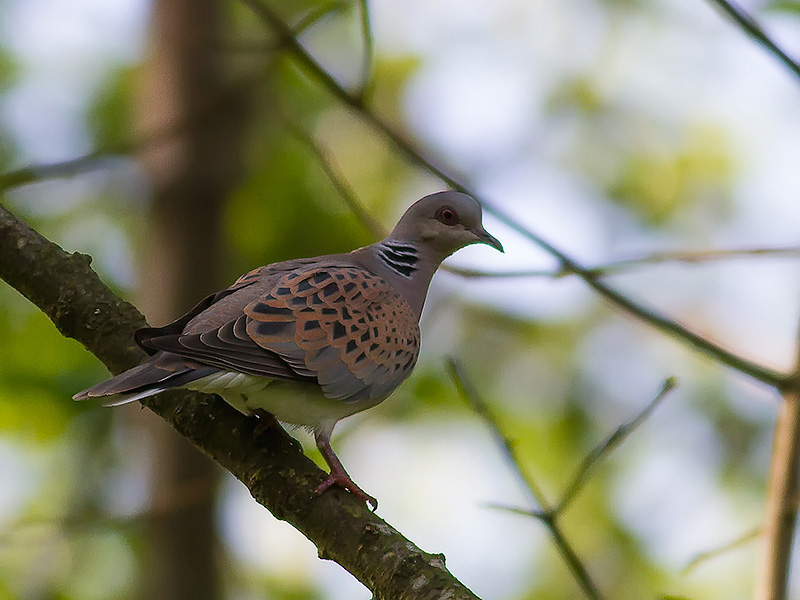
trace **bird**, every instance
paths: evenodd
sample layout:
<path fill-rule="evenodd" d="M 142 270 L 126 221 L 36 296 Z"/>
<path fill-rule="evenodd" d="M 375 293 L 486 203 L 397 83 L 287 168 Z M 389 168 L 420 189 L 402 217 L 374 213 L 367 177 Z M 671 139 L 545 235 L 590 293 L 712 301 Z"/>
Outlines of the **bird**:
<path fill-rule="evenodd" d="M 76 400 L 102 399 L 107 407 L 141 400 L 169 389 L 180 388 L 216 394 L 244 415 L 259 417 L 266 428 L 276 421 L 310 430 L 331 473 L 313 492 L 318 496 L 332 486 L 343 488 L 375 510 L 378 502 L 354 483 L 330 445 L 331 436 L 337 421 L 375 406 L 384 400 L 411 374 L 420 352 L 420 317 L 432 277 L 444 259 L 465 246 L 481 242 L 503 252 L 503 245 L 482 226 L 482 205 L 469 195 L 455 191 L 443 191 L 425 196 L 409 206 L 387 238 L 350 252 L 290 260 L 259 267 L 238 278 L 230 287 L 204 298 L 184 316 L 165 326 L 141 328 L 134 335 L 134 340 L 149 356 L 141 364 L 72 396 Z"/>

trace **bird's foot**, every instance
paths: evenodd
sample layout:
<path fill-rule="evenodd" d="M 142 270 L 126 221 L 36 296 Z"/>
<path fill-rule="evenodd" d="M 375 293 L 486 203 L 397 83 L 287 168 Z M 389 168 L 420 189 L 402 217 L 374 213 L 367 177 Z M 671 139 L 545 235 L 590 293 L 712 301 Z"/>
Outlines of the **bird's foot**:
<path fill-rule="evenodd" d="M 315 495 L 320 495 L 334 485 L 342 488 L 350 492 L 354 497 L 368 505 L 373 512 L 377 510 L 378 502 L 376 498 L 363 491 L 359 486 L 355 484 L 347 473 L 343 470 L 332 471 L 328 477 L 315 489 Z"/>
<path fill-rule="evenodd" d="M 280 425 L 274 415 L 263 409 L 258 408 L 250 410 L 250 414 L 258 418 L 258 422 L 253 431 L 253 437 L 257 438 L 263 435 L 267 431 L 272 428 L 281 429 Z"/>
<path fill-rule="evenodd" d="M 273 414 L 263 409 L 258 408 L 250 410 L 250 414 L 258 419 L 258 421 L 253 430 L 252 435 L 254 439 L 258 439 L 271 429 L 289 441 L 295 450 L 302 451 L 302 445 L 285 430 Z"/>

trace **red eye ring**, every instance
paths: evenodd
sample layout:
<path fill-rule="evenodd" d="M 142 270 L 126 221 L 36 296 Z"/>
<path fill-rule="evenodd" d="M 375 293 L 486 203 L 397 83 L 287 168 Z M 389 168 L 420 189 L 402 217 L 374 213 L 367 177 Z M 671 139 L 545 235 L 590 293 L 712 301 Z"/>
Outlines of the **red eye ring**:
<path fill-rule="evenodd" d="M 459 223 L 459 219 L 458 215 L 454 209 L 448 206 L 445 206 L 438 209 L 435 215 L 435 218 L 442 223 L 446 225 L 451 226 L 455 225 Z"/>

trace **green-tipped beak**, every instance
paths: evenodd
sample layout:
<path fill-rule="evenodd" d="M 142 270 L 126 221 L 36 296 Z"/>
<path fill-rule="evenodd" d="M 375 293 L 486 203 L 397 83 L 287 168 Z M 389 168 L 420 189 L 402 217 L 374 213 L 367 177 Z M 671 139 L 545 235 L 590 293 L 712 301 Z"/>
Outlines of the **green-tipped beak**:
<path fill-rule="evenodd" d="M 504 253 L 503 247 L 500 241 L 490 234 L 483 228 L 473 229 L 472 232 L 478 239 L 480 243 L 486 244 L 496 249 L 502 253 Z"/>

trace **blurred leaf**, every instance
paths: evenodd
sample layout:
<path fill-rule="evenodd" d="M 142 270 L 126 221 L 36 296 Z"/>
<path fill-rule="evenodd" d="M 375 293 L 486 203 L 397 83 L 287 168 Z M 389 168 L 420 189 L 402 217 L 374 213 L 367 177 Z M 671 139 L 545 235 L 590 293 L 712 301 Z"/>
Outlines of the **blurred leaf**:
<path fill-rule="evenodd" d="M 14 56 L 8 51 L 0 47 L 0 91 L 9 88 L 16 83 L 21 70 Z"/>
<path fill-rule="evenodd" d="M 402 122 L 401 103 L 406 85 L 422 65 L 420 58 L 413 55 L 404 55 L 406 56 L 378 57 L 374 64 L 374 81 L 373 92 L 370 98 L 370 102 L 376 113 L 394 122 Z"/>
<path fill-rule="evenodd" d="M 763 12 L 771 12 L 782 13 L 796 16 L 800 14 L 800 1 L 796 0 L 773 0 L 767 3 L 762 9 Z"/>
<path fill-rule="evenodd" d="M 697 126 L 688 128 L 680 142 L 674 145 L 662 144 L 656 147 L 632 148 L 616 180 L 609 185 L 608 194 L 610 198 L 629 209 L 650 225 L 662 225 L 680 210 L 698 203 L 708 204 L 720 210 L 728 210 L 735 166 L 726 134 L 721 129 L 705 126 Z"/>
<path fill-rule="evenodd" d="M 93 377 L 97 378 L 98 362 L 76 342 L 63 337 L 43 314 L 20 301 L 9 302 L 6 310 L 0 312 L 0 368 L 0 429 L 38 440 L 49 439 L 61 433 L 71 417 L 85 409 L 71 401 L 71 396 Z M 15 294 L 2 284 L 0 298 Z"/>
<path fill-rule="evenodd" d="M 550 111 L 556 111 L 566 109 L 574 109 L 582 113 L 598 113 L 605 108 L 605 102 L 597 90 L 591 78 L 583 76 L 564 80 L 557 85 L 545 101 L 544 108 Z"/>
<path fill-rule="evenodd" d="M 114 70 L 108 78 L 105 86 L 99 90 L 90 107 L 87 117 L 87 125 L 93 138 L 96 147 L 104 148 L 113 147 L 122 142 L 129 140 L 131 135 L 131 126 L 134 121 L 133 114 L 133 104 L 136 97 L 138 69 L 125 66 Z"/>

